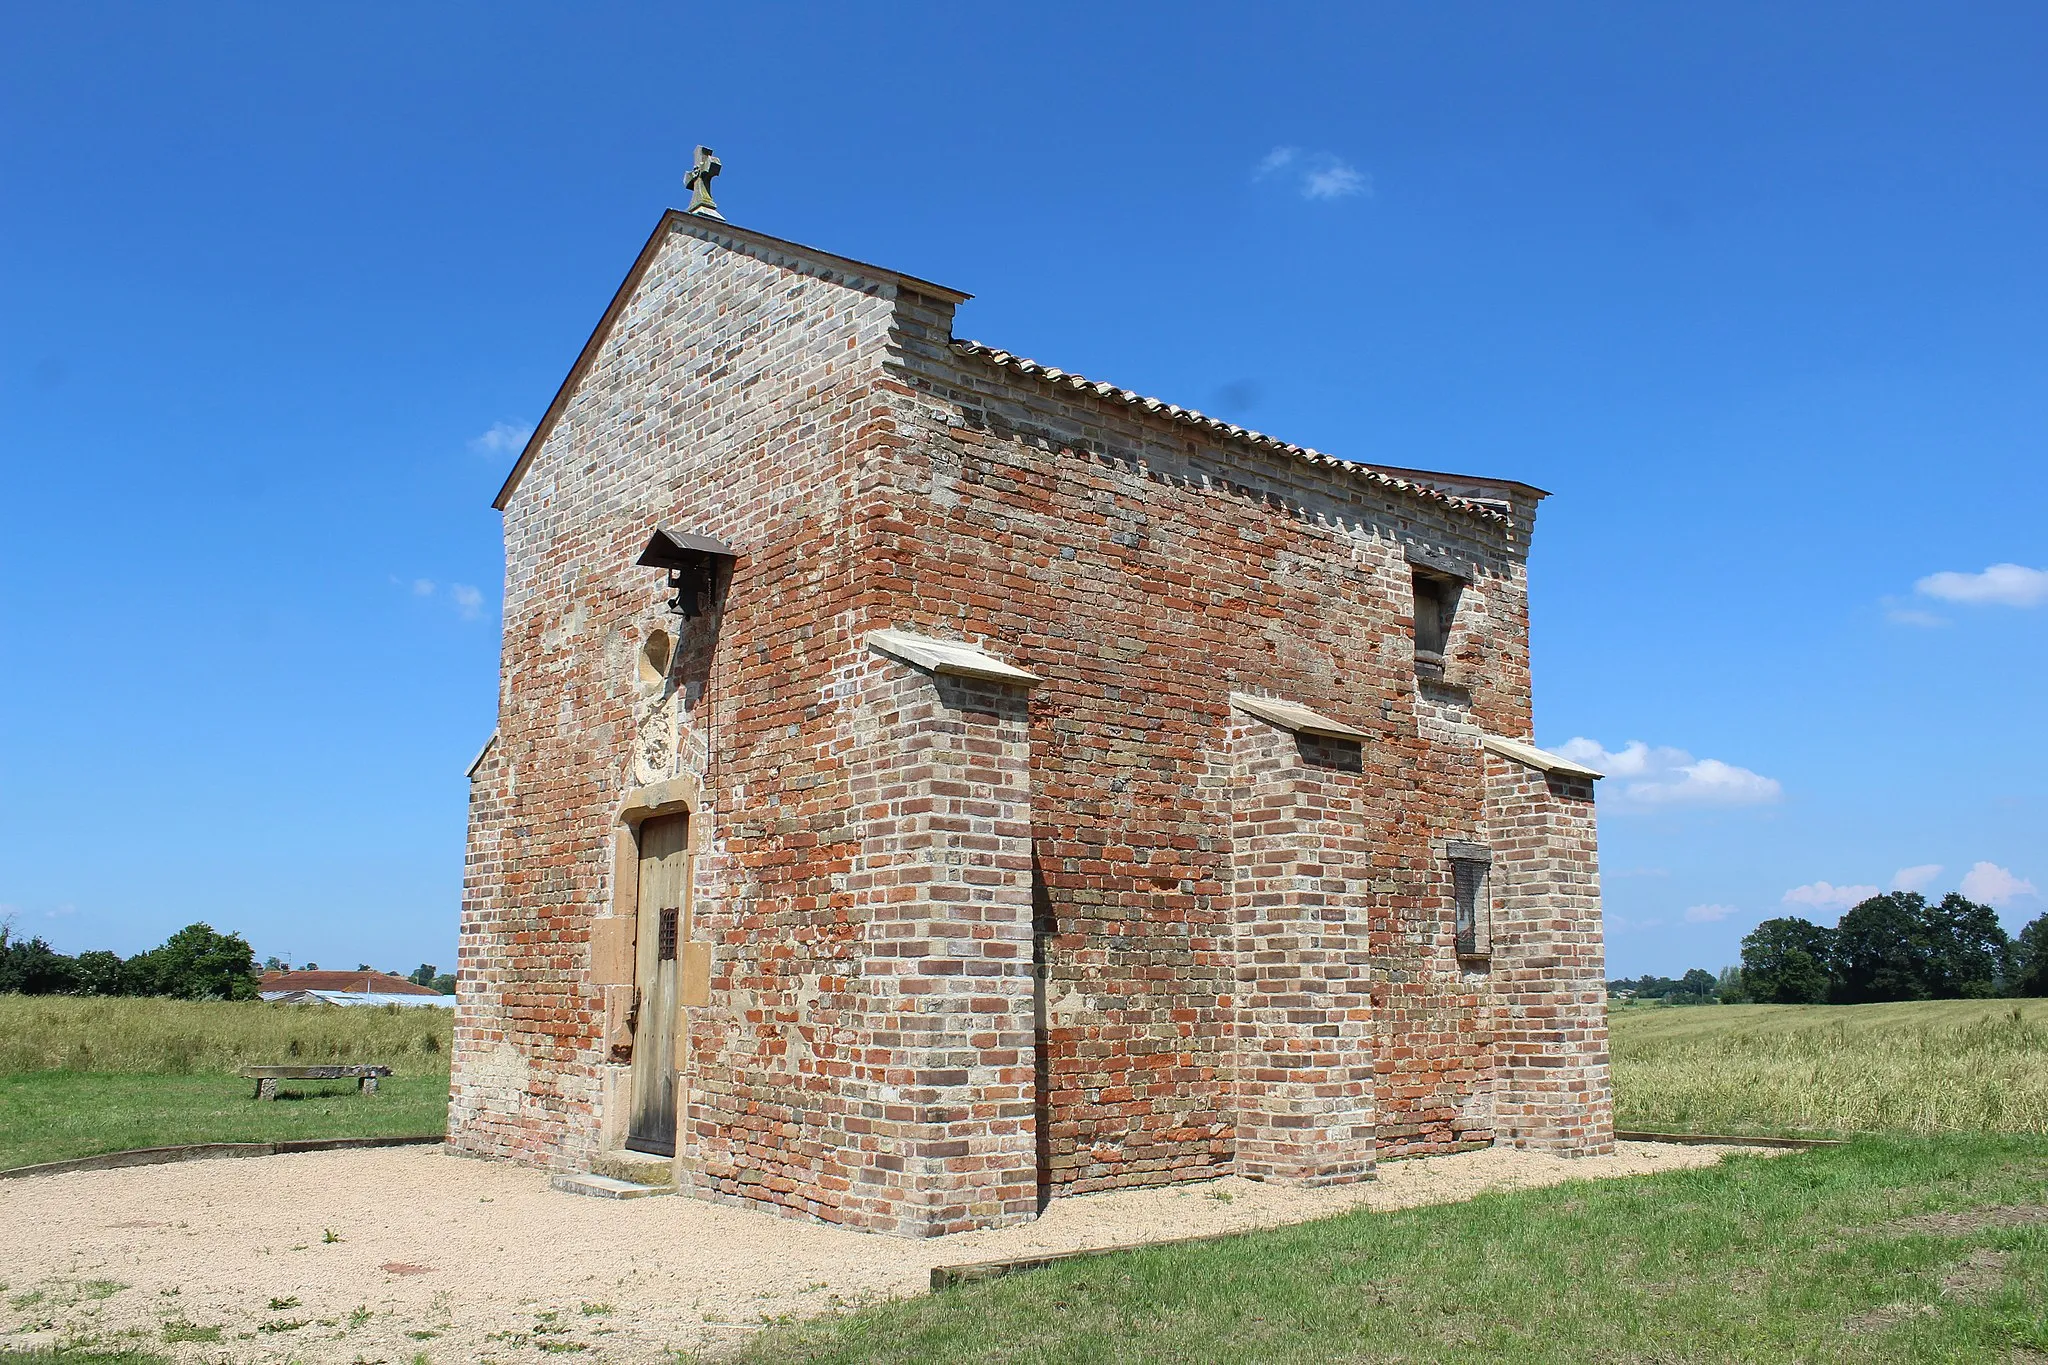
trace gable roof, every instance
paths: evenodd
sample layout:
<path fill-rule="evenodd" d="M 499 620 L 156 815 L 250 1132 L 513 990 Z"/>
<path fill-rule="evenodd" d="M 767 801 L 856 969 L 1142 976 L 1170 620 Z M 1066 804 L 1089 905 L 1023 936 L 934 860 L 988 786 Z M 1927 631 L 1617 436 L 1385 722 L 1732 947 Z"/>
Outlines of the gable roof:
<path fill-rule="evenodd" d="M 923 279 L 754 231 L 671 208 L 662 215 L 522 450 L 491 505 L 502 511 L 616 324 L 619 317 L 667 238 L 677 231 L 709 241 L 726 239 L 777 255 L 796 256 L 846 278 L 846 282 L 874 281 L 900 286 L 957 304 L 973 296 Z"/>

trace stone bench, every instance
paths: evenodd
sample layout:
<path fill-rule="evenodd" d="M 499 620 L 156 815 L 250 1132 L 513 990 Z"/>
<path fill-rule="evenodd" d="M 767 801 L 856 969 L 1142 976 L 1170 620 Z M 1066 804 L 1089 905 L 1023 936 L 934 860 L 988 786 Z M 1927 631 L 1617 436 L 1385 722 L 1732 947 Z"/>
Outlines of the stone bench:
<path fill-rule="evenodd" d="M 279 1080 L 329 1080 L 351 1078 L 357 1079 L 359 1093 L 376 1093 L 380 1078 L 393 1074 L 391 1067 L 378 1065 L 314 1065 L 310 1066 L 245 1066 L 239 1069 L 239 1076 L 258 1081 L 254 1098 L 261 1100 L 276 1100 Z"/>

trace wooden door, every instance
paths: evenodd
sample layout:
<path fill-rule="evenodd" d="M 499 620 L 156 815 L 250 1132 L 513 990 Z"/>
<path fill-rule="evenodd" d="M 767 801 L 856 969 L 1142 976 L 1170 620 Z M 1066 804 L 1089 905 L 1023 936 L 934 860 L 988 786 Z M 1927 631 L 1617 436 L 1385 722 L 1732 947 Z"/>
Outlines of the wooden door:
<path fill-rule="evenodd" d="M 633 1150 L 674 1156 L 677 1127 L 677 1063 L 678 966 L 679 946 L 688 936 L 689 892 L 688 816 L 652 818 L 641 825 L 635 984 L 637 992 L 632 1059 L 632 1111 L 626 1146 Z"/>

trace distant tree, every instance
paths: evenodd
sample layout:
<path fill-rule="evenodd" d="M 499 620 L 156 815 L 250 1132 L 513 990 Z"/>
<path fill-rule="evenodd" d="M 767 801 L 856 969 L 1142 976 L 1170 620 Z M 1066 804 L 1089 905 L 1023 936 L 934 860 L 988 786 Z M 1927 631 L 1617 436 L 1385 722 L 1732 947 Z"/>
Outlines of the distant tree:
<path fill-rule="evenodd" d="M 426 983 L 439 994 L 452 996 L 456 993 L 457 977 L 451 973 L 442 973 L 435 976 L 431 982 Z"/>
<path fill-rule="evenodd" d="M 56 952 L 40 936 L 23 939 L 14 937 L 12 923 L 0 922 L 0 992 L 16 992 L 32 995 L 67 993 L 76 986 L 77 964 L 73 958 Z"/>
<path fill-rule="evenodd" d="M 372 972 L 378 970 L 365 963 L 360 963 L 355 970 L 359 972 Z"/>
<path fill-rule="evenodd" d="M 73 988 L 77 994 L 89 996 L 114 996 L 122 994 L 123 976 L 123 961 L 116 953 L 104 950 L 89 950 L 76 955 L 76 982 Z"/>
<path fill-rule="evenodd" d="M 262 965 L 262 971 L 266 973 L 290 971 L 287 963 L 274 954 L 266 957 Z"/>
<path fill-rule="evenodd" d="M 1610 996 L 1626 996 L 1645 1001 L 1661 1001 L 1676 1005 L 1706 1004 L 1714 1002 L 1717 982 L 1712 974 L 1700 969 L 1693 969 L 1679 979 L 1646 974 L 1642 978 L 1609 980 L 1606 984 Z"/>
<path fill-rule="evenodd" d="M 1929 949 L 1924 980 L 1933 998 L 1985 998 L 1997 995 L 2004 988 L 2010 974 L 2011 941 L 1992 908 L 1952 892 L 1925 912 L 1925 936 Z"/>
<path fill-rule="evenodd" d="M 1786 1004 L 1823 1003 L 1829 998 L 1833 932 L 1798 917 L 1783 917 L 1763 921 L 1741 941 L 1741 978 L 1750 997 L 1758 1002 Z"/>
<path fill-rule="evenodd" d="M 1925 898 L 1914 892 L 1893 892 L 1870 897 L 1842 915 L 1834 935 L 1834 999 L 1846 1003 L 1919 1000 L 1933 997 L 1927 981 L 1930 949 Z"/>
<path fill-rule="evenodd" d="M 438 974 L 435 964 L 421 963 L 406 979 L 412 983 L 423 987 L 432 988 L 435 979 Z"/>
<path fill-rule="evenodd" d="M 1736 966 L 1728 966 L 1723 968 L 1717 981 L 1715 994 L 1720 1003 L 1727 1004 L 1743 1003 L 1749 999 L 1741 968 Z"/>
<path fill-rule="evenodd" d="M 2014 940 L 2010 957 L 2009 993 L 2017 996 L 2030 997 L 2048 996 L 2048 914 L 2044 914 L 2023 927 Z"/>
<path fill-rule="evenodd" d="M 123 993 L 197 999 L 247 1000 L 257 996 L 257 979 L 252 949 L 240 935 L 220 934 L 202 921 L 175 932 L 163 945 L 127 960 L 122 969 Z"/>
<path fill-rule="evenodd" d="M 2010 941 L 1992 909 L 1953 892 L 1931 907 L 1919 893 L 1895 892 L 1869 898 L 1843 915 L 1835 935 L 1836 998 L 1852 1003 L 1930 999 L 1983 998 L 1997 995 L 2007 975 Z"/>
<path fill-rule="evenodd" d="M 310 961 L 304 964 L 301 970 L 310 971 L 319 970 L 319 963 Z"/>

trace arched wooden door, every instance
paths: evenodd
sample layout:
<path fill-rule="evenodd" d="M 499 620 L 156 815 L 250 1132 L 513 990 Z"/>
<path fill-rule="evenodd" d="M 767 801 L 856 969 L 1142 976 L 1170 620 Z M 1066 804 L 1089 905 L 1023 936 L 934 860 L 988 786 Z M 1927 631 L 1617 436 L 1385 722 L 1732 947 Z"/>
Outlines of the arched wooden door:
<path fill-rule="evenodd" d="M 626 1146 L 634 1150 L 674 1156 L 678 1122 L 678 1062 L 679 950 L 689 935 L 689 816 L 685 814 L 648 819 L 640 826 L 635 981 L 637 990 L 632 1058 L 632 1108 Z"/>

